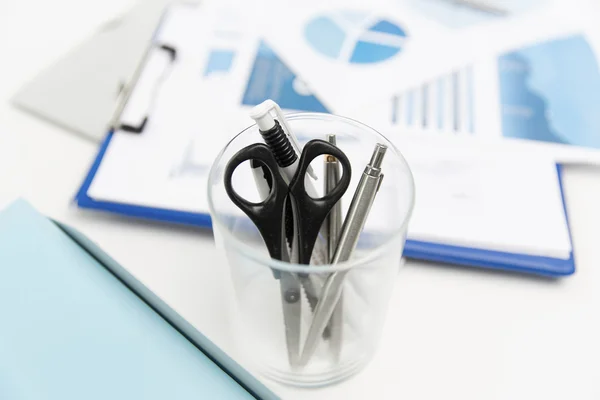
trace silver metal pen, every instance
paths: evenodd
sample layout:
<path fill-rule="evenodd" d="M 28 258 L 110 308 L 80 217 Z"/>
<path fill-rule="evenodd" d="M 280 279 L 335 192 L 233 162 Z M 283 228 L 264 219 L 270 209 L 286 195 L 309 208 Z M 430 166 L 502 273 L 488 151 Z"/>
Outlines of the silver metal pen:
<path fill-rule="evenodd" d="M 332 315 L 324 332 L 329 334 L 330 347 L 336 361 L 340 359 L 342 336 L 343 310 L 343 293 L 341 293 Z M 327 262 L 329 263 L 333 258 L 341 230 L 342 224 L 342 206 L 340 200 L 332 209 L 326 221 L 327 225 Z M 338 161 L 334 156 L 327 155 L 325 158 L 325 168 L 324 191 L 326 195 L 335 188 L 340 179 L 340 166 Z M 336 134 L 328 134 L 327 141 L 336 146 Z"/>
<path fill-rule="evenodd" d="M 388 146 L 377 144 L 370 160 L 364 170 L 348 211 L 331 264 L 347 261 L 351 256 L 356 247 L 361 232 L 364 227 L 367 217 L 383 178 L 381 166 Z M 318 303 L 314 313 L 314 317 L 308 332 L 299 362 L 299 366 L 305 366 L 316 350 L 321 336 L 330 318 L 341 295 L 344 281 L 347 271 L 338 271 L 328 276 L 322 291 L 322 296 Z"/>

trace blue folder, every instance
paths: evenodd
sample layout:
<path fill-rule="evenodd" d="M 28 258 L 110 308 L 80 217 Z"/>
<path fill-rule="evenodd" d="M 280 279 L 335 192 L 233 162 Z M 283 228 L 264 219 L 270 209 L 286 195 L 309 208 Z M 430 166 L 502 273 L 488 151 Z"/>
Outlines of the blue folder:
<path fill-rule="evenodd" d="M 568 259 L 560 259 L 453 246 L 443 244 L 417 241 L 408 239 L 404 251 L 404 256 L 415 259 L 479 267 L 505 270 L 556 277 L 572 274 L 576 270 L 572 253 Z M 293 72 L 265 43 L 260 43 L 241 103 L 245 106 L 255 106 L 270 97 L 284 109 L 311 112 L 328 112 L 327 108 L 314 95 L 300 94 L 296 92 L 294 83 L 297 77 Z M 77 205 L 82 208 L 106 211 L 132 217 L 193 226 L 210 229 L 211 225 L 210 215 L 196 213 L 95 200 L 86 195 L 113 136 L 113 132 L 109 132 L 101 146 L 97 156 L 75 199 Z M 562 193 L 561 168 L 557 166 L 558 177 Z M 228 63 L 222 63 L 218 66 L 220 71 L 227 68 Z M 209 61 L 207 68 L 216 68 L 216 64 Z M 275 75 L 269 71 L 278 71 Z"/>
<path fill-rule="evenodd" d="M 18 201 L 0 213 L 0 399 L 46 399 L 51 400 L 90 399 L 198 399 L 202 398 L 253 399 L 277 399 L 275 395 L 242 368 L 94 244 L 74 229 L 45 218 L 24 201 Z"/>

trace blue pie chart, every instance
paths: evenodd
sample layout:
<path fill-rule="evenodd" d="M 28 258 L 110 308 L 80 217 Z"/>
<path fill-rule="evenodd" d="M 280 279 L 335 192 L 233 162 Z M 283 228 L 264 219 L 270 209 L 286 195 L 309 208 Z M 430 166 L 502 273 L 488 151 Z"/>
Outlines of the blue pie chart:
<path fill-rule="evenodd" d="M 306 40 L 315 51 L 329 58 L 345 61 L 349 63 L 360 64 L 378 63 L 389 59 L 400 53 L 405 45 L 408 36 L 405 30 L 399 25 L 387 19 L 381 18 L 373 18 L 364 13 L 346 12 L 342 11 L 334 14 L 315 17 L 306 24 L 304 34 Z"/>

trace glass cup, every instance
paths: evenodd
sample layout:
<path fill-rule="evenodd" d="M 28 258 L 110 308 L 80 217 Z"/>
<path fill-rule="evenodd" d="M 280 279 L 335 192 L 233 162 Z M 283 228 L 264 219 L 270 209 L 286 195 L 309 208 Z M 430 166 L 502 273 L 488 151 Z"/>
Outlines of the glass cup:
<path fill-rule="evenodd" d="M 300 386 L 321 386 L 344 379 L 361 370 L 372 357 L 377 347 L 389 300 L 400 264 L 408 223 L 414 204 L 414 184 L 411 172 L 405 160 L 393 144 L 375 130 L 354 120 L 328 114 L 300 113 L 285 116 L 301 146 L 313 139 L 326 139 L 328 134 L 335 134 L 337 145 L 348 157 L 351 167 L 350 185 L 341 199 L 342 221 L 346 215 L 360 179 L 378 143 L 388 147 L 381 169 L 384 176 L 355 249 L 348 261 L 332 265 L 328 263 L 327 238 L 319 237 L 309 266 L 271 259 L 262 237 L 250 218 L 234 205 L 225 190 L 224 179 L 227 162 L 242 148 L 255 143 L 264 143 L 256 125 L 247 128 L 232 139 L 215 159 L 208 180 L 208 199 L 217 249 L 229 266 L 236 300 L 235 339 L 246 361 L 265 376 L 283 383 Z M 302 282 L 300 296 L 300 312 L 293 315 L 299 319 L 300 355 L 305 348 L 307 334 L 314 318 L 315 304 L 322 300 L 324 283 L 335 273 L 342 276 L 342 293 L 324 333 L 318 336 L 318 343 L 310 358 L 305 357 L 301 364 L 291 358 L 289 342 L 290 326 L 284 315 L 286 304 L 281 287 L 282 277 L 291 276 Z M 251 202 L 258 203 L 262 201 L 248 161 L 236 168 L 231 182 L 238 194 Z M 311 164 L 317 179 L 311 179 L 319 195 L 324 195 L 324 156 L 319 156 Z M 272 223 L 281 223 L 280 219 L 274 219 Z"/>

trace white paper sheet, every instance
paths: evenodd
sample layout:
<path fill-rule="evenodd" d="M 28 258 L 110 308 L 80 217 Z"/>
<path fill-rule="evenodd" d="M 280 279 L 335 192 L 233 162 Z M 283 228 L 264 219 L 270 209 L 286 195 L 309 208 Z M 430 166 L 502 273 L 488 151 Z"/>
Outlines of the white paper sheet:
<path fill-rule="evenodd" d="M 387 137 L 395 142 L 407 160 L 413 172 L 416 188 L 416 200 L 414 213 L 409 229 L 409 238 L 432 242 L 562 258 L 568 258 L 571 248 L 567 224 L 557 177 L 556 165 L 551 157 L 480 143 L 469 138 L 464 139 L 417 136 L 408 134 L 395 136 L 391 131 Z"/>
<path fill-rule="evenodd" d="M 597 133 L 600 128 L 600 117 L 597 111 L 600 106 L 600 31 L 591 17 L 595 14 L 590 7 L 558 5 L 539 13 L 531 13 L 504 23 L 474 27 L 469 31 L 471 36 L 481 41 L 470 41 L 474 47 L 468 61 L 430 79 L 415 82 L 410 88 L 401 90 L 386 100 L 355 108 L 350 114 L 358 119 L 375 126 L 390 124 L 396 127 L 398 132 L 418 132 L 424 134 L 460 136 L 466 135 L 495 140 L 505 138 L 531 151 L 545 152 L 560 162 L 600 162 L 600 137 Z M 429 95 L 425 107 L 428 118 L 419 118 L 422 105 L 418 96 L 425 90 Z"/>
<path fill-rule="evenodd" d="M 303 2 L 275 1 L 270 4 L 270 13 L 260 13 L 250 4 L 245 6 L 246 12 L 256 18 L 263 18 L 263 27 L 266 40 L 281 57 L 293 67 L 296 72 L 310 83 L 324 102 L 336 113 L 347 115 L 355 110 L 358 105 L 364 105 L 377 99 L 390 98 L 399 91 L 409 89 L 427 80 L 461 67 L 494 49 L 505 33 L 506 18 L 494 18 L 485 23 L 476 24 L 472 29 L 455 29 L 442 21 L 436 13 L 426 12 L 428 2 L 421 2 L 419 6 L 410 1 L 374 1 L 366 3 L 358 0 L 345 1 L 335 0 L 326 2 L 307 1 Z M 563 17 L 554 21 L 557 31 L 573 24 L 574 5 L 561 2 L 561 6 L 546 2 L 547 6 L 541 8 L 540 15 L 548 13 Z M 515 20 L 528 17 L 536 18 L 537 13 L 516 14 Z M 443 8 L 443 1 L 438 1 Z"/>
<path fill-rule="evenodd" d="M 295 71 L 312 85 L 326 105 L 338 113 L 345 114 L 357 105 L 379 98 L 390 97 L 395 91 L 391 88 L 414 81 L 416 76 L 427 77 L 426 71 L 431 69 L 430 75 L 440 68 L 430 62 L 439 60 L 438 54 L 432 49 L 443 48 L 442 43 L 450 44 L 454 30 L 436 22 L 401 1 L 389 2 L 382 1 L 337 0 L 325 2 L 308 1 L 304 2 L 274 1 L 270 6 L 270 12 L 264 18 L 263 28 L 267 42 Z M 255 9 L 247 4 L 248 14 Z"/>

